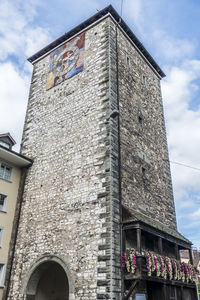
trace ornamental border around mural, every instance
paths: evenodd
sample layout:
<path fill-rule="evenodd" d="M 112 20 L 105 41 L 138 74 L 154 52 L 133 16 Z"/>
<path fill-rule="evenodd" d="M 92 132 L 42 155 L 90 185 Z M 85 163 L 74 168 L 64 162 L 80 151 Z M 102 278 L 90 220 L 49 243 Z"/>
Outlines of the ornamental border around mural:
<path fill-rule="evenodd" d="M 81 34 L 72 39 L 59 47 L 50 54 L 49 71 L 47 76 L 47 80 L 46 87 L 47 90 L 57 85 L 65 80 L 70 78 L 82 71 L 83 71 L 84 61 L 85 39 L 85 33 L 81 33 Z"/>

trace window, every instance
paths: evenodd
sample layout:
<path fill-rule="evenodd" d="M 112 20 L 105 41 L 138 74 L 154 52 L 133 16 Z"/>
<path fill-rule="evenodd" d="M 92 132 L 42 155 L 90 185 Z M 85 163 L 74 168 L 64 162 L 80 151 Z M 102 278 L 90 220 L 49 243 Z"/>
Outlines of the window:
<path fill-rule="evenodd" d="M 2 238 L 3 228 L 0 227 L 0 248 L 1 246 L 1 242 Z"/>
<path fill-rule="evenodd" d="M 126 56 L 126 67 L 128 71 L 130 68 L 130 60 L 129 56 Z"/>
<path fill-rule="evenodd" d="M 145 167 L 142 167 L 141 172 L 142 170 L 142 178 L 144 182 L 147 180 L 146 169 Z"/>
<path fill-rule="evenodd" d="M 142 75 L 142 83 L 146 88 L 147 84 L 147 80 L 146 76 Z"/>
<path fill-rule="evenodd" d="M 12 168 L 8 166 L 3 163 L 0 163 L 0 178 L 10 181 L 11 179 Z"/>
<path fill-rule="evenodd" d="M 11 146 L 7 143 L 3 141 L 0 141 L 0 145 L 1 145 L 9 149 L 10 147 Z"/>
<path fill-rule="evenodd" d="M 138 117 L 139 126 L 140 125 L 142 128 L 143 124 L 143 118 L 140 114 Z"/>
<path fill-rule="evenodd" d="M 3 286 L 4 284 L 4 278 L 5 268 L 5 264 L 1 263 L 0 264 L 0 286 Z"/>
<path fill-rule="evenodd" d="M 0 192 L 0 211 L 6 211 L 7 203 L 7 197 L 8 199 L 7 195 L 1 194 Z"/>
<path fill-rule="evenodd" d="M 139 58 L 136 56 L 134 60 L 135 64 L 138 65 L 139 63 Z"/>

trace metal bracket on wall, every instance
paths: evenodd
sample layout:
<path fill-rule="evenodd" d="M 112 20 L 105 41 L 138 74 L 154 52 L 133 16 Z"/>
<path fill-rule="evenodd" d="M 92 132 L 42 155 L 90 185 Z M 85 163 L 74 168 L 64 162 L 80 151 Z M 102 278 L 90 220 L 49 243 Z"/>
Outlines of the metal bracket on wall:
<path fill-rule="evenodd" d="M 119 115 L 119 110 L 115 109 L 110 113 L 110 117 L 113 118 L 114 118 Z"/>

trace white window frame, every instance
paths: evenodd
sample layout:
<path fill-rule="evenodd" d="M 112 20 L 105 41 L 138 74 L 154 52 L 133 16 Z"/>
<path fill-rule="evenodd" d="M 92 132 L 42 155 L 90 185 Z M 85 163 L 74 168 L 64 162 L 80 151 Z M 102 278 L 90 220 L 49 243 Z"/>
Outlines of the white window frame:
<path fill-rule="evenodd" d="M 12 167 L 11 167 L 5 163 L 4 162 L 0 162 L 0 179 L 7 180 L 5 181 L 10 181 L 11 183 L 12 173 Z M 2 165 L 6 168 L 9 168 L 10 170 L 10 177 L 8 178 L 6 178 L 6 173 L 4 168 L 4 171 L 2 175 L 1 173 L 1 169 Z"/>
<path fill-rule="evenodd" d="M 0 212 L 6 212 L 8 200 L 8 195 L 4 194 L 0 192 L 0 196 L 3 195 L 1 196 L 5 196 L 4 203 L 2 207 L 2 209 L 0 205 Z"/>
<path fill-rule="evenodd" d="M 5 268 L 6 264 L 1 262 L 0 263 L 0 287 L 4 287 L 5 273 Z"/>

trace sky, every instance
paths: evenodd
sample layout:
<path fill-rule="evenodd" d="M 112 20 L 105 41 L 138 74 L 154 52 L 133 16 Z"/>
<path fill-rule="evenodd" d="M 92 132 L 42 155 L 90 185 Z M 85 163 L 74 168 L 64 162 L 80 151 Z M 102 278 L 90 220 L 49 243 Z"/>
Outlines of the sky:
<path fill-rule="evenodd" d="M 153 57 L 167 76 L 161 82 L 170 159 L 178 226 L 180 232 L 193 242 L 195 247 L 200 247 L 200 127 L 200 40 L 199 36 L 200 20 L 200 0 L 123 0 L 122 17 Z M 17 143 L 14 150 L 19 151 L 30 85 L 32 66 L 27 60 L 27 58 L 80 23 L 94 14 L 99 10 L 110 4 L 120 13 L 121 9 L 121 0 L 75 0 L 71 1 L 67 0 L 0 0 L 0 129 L 0 133 L 10 132 Z"/>

